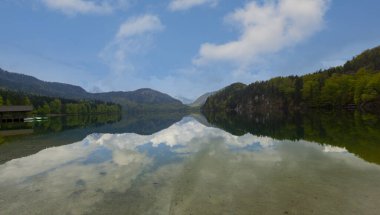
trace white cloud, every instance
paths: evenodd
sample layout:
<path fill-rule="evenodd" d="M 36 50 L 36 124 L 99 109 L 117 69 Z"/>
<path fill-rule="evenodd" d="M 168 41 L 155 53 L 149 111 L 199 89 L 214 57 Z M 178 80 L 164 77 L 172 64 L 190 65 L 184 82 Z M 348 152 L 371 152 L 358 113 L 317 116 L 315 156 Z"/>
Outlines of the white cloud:
<path fill-rule="evenodd" d="M 100 14 L 105 14 L 110 13 L 117 8 L 121 8 L 126 6 L 128 0 L 96 0 L 41 0 L 49 9 L 57 10 L 69 15 L 80 14 L 93 14 L 91 13 Z"/>
<path fill-rule="evenodd" d="M 120 27 L 115 37 L 103 50 L 100 54 L 100 56 L 111 68 L 114 73 L 121 75 L 127 72 L 128 73 L 135 71 L 135 67 L 133 63 L 133 58 L 137 58 L 142 55 L 151 47 L 152 41 L 151 35 L 153 33 L 161 31 L 165 28 L 158 17 L 154 15 L 147 14 L 142 16 L 131 18 L 124 22 Z"/>
<path fill-rule="evenodd" d="M 215 61 L 220 61 L 236 63 L 243 68 L 249 65 L 260 55 L 273 53 L 277 52 L 286 47 L 294 45 L 306 39 L 319 30 L 320 30 L 323 24 L 323 19 L 328 6 L 329 0 L 285 0 L 269 1 L 260 4 L 255 1 L 249 3 L 243 8 L 237 10 L 226 17 L 226 21 L 231 24 L 238 26 L 240 31 L 240 36 L 237 40 L 228 42 L 224 44 L 218 44 L 206 43 L 201 46 L 199 53 L 194 62 L 196 65 L 203 65 Z"/>
<path fill-rule="evenodd" d="M 215 6 L 217 5 L 219 0 L 172 0 L 169 5 L 169 9 L 173 11 L 186 10 L 196 6 L 199 6 L 205 4 L 210 4 L 211 6 Z"/>
<path fill-rule="evenodd" d="M 140 35 L 146 33 L 163 30 L 164 28 L 160 20 L 157 16 L 151 15 L 144 15 L 144 16 L 132 18 L 133 19 L 128 20 L 121 25 L 118 32 L 116 38 L 121 39 L 133 36 Z"/>

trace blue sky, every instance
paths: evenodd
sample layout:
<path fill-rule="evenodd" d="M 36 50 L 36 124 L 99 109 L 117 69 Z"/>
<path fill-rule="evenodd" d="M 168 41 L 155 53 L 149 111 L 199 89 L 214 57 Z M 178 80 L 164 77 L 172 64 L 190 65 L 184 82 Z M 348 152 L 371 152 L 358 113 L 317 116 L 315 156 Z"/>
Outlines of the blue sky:
<path fill-rule="evenodd" d="M 380 35 L 379 20 L 380 1 L 366 0 L 198 0 L 2 0 L 0 4 L 0 67 L 9 71 L 32 75 L 42 80 L 68 83 L 78 85 L 90 91 L 131 90 L 146 87 L 156 89 L 174 96 L 181 96 L 193 99 L 206 92 L 213 91 L 237 81 L 246 83 L 293 74 L 299 75 L 341 64 L 366 49 L 380 45 Z"/>

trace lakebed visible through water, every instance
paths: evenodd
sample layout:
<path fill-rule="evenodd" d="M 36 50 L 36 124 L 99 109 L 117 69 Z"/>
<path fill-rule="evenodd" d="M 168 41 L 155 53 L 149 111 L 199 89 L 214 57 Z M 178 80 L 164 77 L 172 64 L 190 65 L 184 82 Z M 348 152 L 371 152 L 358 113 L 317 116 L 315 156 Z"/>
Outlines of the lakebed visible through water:
<path fill-rule="evenodd" d="M 46 124 L 44 130 L 42 125 L 30 127 L 36 133 L 4 139 L 0 147 L 0 214 L 379 214 L 380 194 L 380 120 L 373 116 L 355 113 L 339 114 L 318 114 L 289 117 L 273 117 L 269 115 L 246 118 L 237 116 L 215 115 L 203 117 L 199 115 L 188 116 L 172 113 L 116 117 L 112 120 L 88 120 L 84 123 L 67 125 L 66 120 L 60 120 L 61 125 L 51 129 Z"/>

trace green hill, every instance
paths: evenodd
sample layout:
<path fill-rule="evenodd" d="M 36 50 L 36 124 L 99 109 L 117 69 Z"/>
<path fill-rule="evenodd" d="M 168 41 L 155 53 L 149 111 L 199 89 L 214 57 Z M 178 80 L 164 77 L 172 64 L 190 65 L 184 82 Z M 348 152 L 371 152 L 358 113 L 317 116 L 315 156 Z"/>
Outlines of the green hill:
<path fill-rule="evenodd" d="M 265 81 L 259 81 L 246 86 L 242 84 L 234 84 L 209 97 L 206 102 L 202 107 L 202 112 L 235 112 L 241 114 L 251 114 L 256 112 L 273 111 L 281 111 L 285 110 L 290 111 L 311 108 L 320 108 L 341 109 L 346 108 L 353 109 L 355 108 L 370 111 L 379 111 L 380 103 L 380 46 L 366 51 L 341 66 L 319 71 L 315 73 L 301 76 L 278 77 Z"/>
<path fill-rule="evenodd" d="M 146 88 L 128 92 L 116 92 L 94 93 L 90 93 L 78 86 L 60 83 L 43 81 L 31 76 L 15 73 L 13 73 L 0 69 L 0 89 L 12 91 L 35 96 L 44 96 L 64 99 L 81 100 L 87 100 L 117 103 L 123 106 L 124 110 L 136 111 L 137 110 L 171 110 L 186 109 L 186 106 L 182 104 L 179 100 L 175 99 L 168 95 L 151 89 Z"/>

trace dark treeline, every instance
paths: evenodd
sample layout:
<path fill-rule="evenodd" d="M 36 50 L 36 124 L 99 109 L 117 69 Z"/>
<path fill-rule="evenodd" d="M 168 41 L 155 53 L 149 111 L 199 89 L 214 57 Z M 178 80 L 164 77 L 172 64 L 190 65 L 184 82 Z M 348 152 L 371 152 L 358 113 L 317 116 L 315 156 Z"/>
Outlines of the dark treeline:
<path fill-rule="evenodd" d="M 0 105 L 32 105 L 34 108 L 34 114 L 42 115 L 55 114 L 66 114 L 70 115 L 81 114 L 92 114 L 121 112 L 121 106 L 113 103 L 107 103 L 98 101 L 80 100 L 74 100 L 33 95 L 20 92 L 5 90 L 0 88 Z"/>
<path fill-rule="evenodd" d="M 380 47 L 370 50 L 368 50 L 342 66 L 332 68 L 303 76 L 297 76 L 279 77 L 246 85 L 238 83 L 225 88 L 209 98 L 202 109 L 205 111 L 219 111 L 243 113 L 251 113 L 259 111 L 286 110 L 295 110 L 309 108 L 332 108 L 336 109 L 349 108 L 357 108 L 371 111 L 375 111 L 379 108 L 380 100 Z"/>
<path fill-rule="evenodd" d="M 122 117 L 120 113 L 115 113 L 111 114 L 97 114 L 89 115 L 91 114 L 81 115 L 72 115 L 51 117 L 47 120 L 41 121 L 36 121 L 32 123 L 9 123 L 0 125 L 0 130 L 8 130 L 29 129 L 33 129 L 33 134 L 39 134 L 55 132 L 60 132 L 65 130 L 77 128 L 96 127 L 102 126 L 107 124 L 111 124 L 120 121 Z M 0 135 L 0 139 L 2 138 Z"/>

